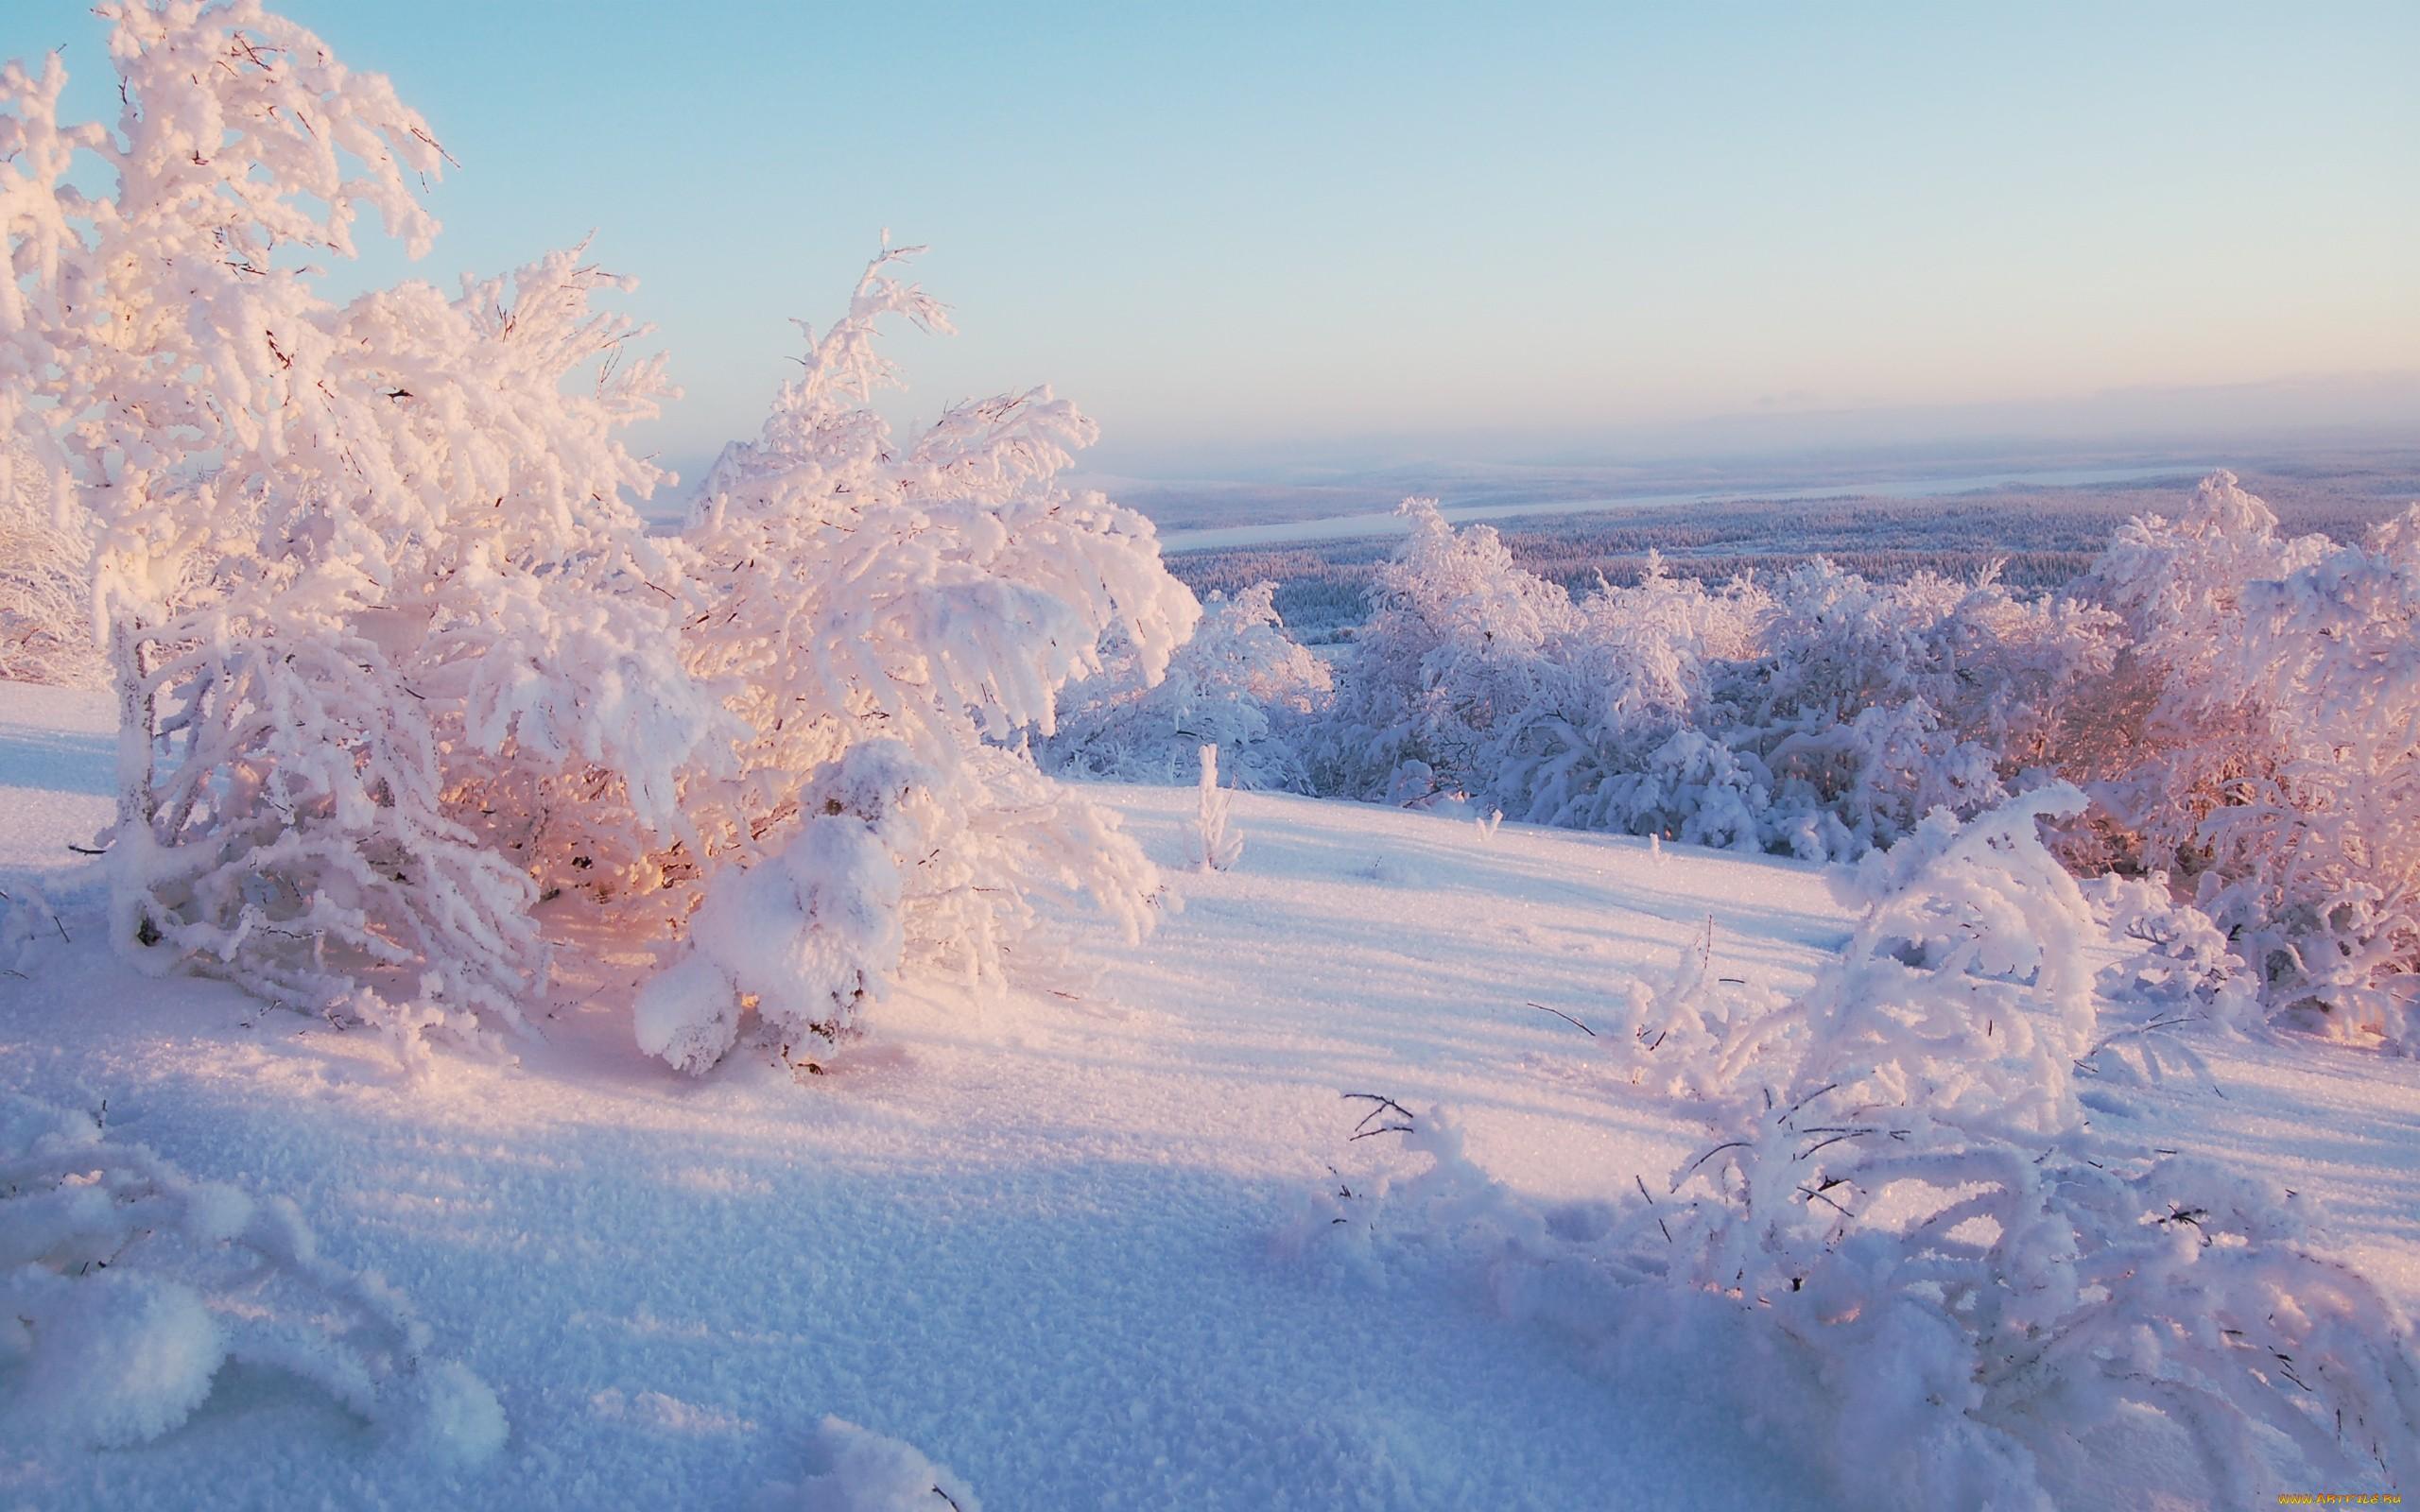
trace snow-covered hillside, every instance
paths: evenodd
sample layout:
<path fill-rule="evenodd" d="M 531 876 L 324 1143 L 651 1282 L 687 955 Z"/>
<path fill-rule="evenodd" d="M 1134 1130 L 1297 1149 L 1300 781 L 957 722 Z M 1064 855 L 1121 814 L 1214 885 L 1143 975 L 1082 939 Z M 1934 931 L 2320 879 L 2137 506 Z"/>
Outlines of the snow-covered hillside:
<path fill-rule="evenodd" d="M 862 1504 L 814 1500 L 828 1415 L 911 1443 L 993 1508 L 1823 1506 L 1822 1492 L 1743 1407 L 1754 1395 L 1678 1343 L 1606 1357 L 1553 1323 L 1504 1315 L 1476 1241 L 1376 1246 L 1357 1263 L 1323 1242 L 1324 1200 L 1421 1163 L 1397 1139 L 1350 1139 L 1374 1092 L 1419 1115 L 1449 1109 L 1480 1168 L 1551 1209 L 1670 1172 L 1703 1136 L 1682 1105 L 1635 1089 L 1590 1022 L 1636 978 L 1711 938 L 1720 973 L 1786 993 L 1804 987 L 1851 928 L 1817 868 L 1345 804 L 1237 794 L 1232 816 L 1248 848 L 1232 872 L 1183 871 L 1195 795 L 1179 789 L 1102 789 L 1154 859 L 1179 876 L 1185 906 L 1140 946 L 1103 946 L 1098 981 L 991 1005 L 906 996 L 823 1075 L 802 1076 L 744 1050 L 702 1080 L 681 1076 L 631 1044 L 627 1003 L 648 963 L 576 936 L 514 1065 L 445 1051 L 430 1082 L 410 1087 L 383 1043 L 204 981 L 139 978 L 99 948 L 99 892 L 70 850 L 108 820 L 111 710 L 102 696 L 0 684 L 0 887 L 38 883 L 70 936 L 27 944 L 29 974 L 0 977 L 0 1090 L 90 1113 L 194 1177 L 293 1199 L 329 1262 L 377 1274 L 414 1302 L 434 1350 L 492 1385 L 510 1428 L 502 1452 L 475 1469 L 407 1451 L 279 1371 L 235 1364 L 184 1424 L 136 1449 L 76 1449 L 62 1436 L 0 1434 L 0 1501 L 22 1505 L 696 1506 Z M 2328 1200 L 2352 1244 L 2342 1256 L 2408 1305 L 2420 1298 L 2420 1065 L 2337 1047 L 2204 1042 L 2222 1098 L 2191 1082 L 2100 1099 L 2099 1116 Z M 2175 1465 L 2125 1465 L 2146 1493 L 2190 1484 Z"/>

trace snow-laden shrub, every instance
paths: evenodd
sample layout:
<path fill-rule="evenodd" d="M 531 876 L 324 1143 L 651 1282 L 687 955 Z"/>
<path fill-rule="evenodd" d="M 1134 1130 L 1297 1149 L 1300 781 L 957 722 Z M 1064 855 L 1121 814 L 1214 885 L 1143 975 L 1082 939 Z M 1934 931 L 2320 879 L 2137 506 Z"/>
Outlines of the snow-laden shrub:
<path fill-rule="evenodd" d="M 1673 578 L 1652 558 L 1639 584 L 1623 590 L 1605 587 L 1557 614 L 1551 634 L 1540 644 L 1529 680 L 1535 696 L 1504 718 L 1484 760 L 1495 771 L 1485 794 L 1518 819 L 1562 826 L 1682 837 L 1698 843 L 1760 846 L 1770 799 L 1761 771 L 1704 744 L 1700 731 L 1714 721 L 1709 676 L 1729 658 L 1748 654 L 1767 601 L 1752 585 L 1711 593 L 1697 581 Z"/>
<path fill-rule="evenodd" d="M 1820 560 L 1768 585 L 1743 580 L 1720 590 L 1672 576 L 1655 560 L 1636 586 L 1600 588 L 1580 601 L 1521 568 L 1491 529 L 1451 530 L 1431 505 L 1411 502 L 1412 536 L 1379 573 L 1374 609 L 1316 744 L 1315 773 L 1322 790 L 1404 802 L 1460 792 L 1530 822 L 1684 838 L 1692 842 L 1845 860 L 1906 835 L 1935 806 L 1972 816 L 2005 795 L 2004 782 L 2057 747 L 2063 703 L 2109 662 L 2112 615 L 2065 600 L 2018 600 L 1988 575 L 1971 585 L 1925 576 L 1904 585 L 1876 585 Z"/>
<path fill-rule="evenodd" d="M 2178 900 L 2165 873 L 2143 877 L 2102 876 L 2083 885 L 2107 935 L 2131 948 L 2131 954 L 2100 973 L 2101 991 L 2110 1000 L 2141 1004 L 2161 1017 L 2208 1022 L 2237 1031 L 2251 1027 L 2261 1015 L 2256 983 L 2224 932 L 2202 910 Z"/>
<path fill-rule="evenodd" d="M 1727 1089 L 1720 1073 L 1721 1051 L 1735 1036 L 1784 1005 L 1773 991 L 1744 977 L 1725 979 L 1717 972 L 1715 930 L 1710 919 L 1703 939 L 1681 948 L 1669 967 L 1643 971 L 1625 985 L 1610 1029 L 1599 1036 L 1614 1053 L 1616 1068 L 1626 1071 L 1630 1084 L 1669 1097 L 1719 1098 Z"/>
<path fill-rule="evenodd" d="M 1288 636 L 1274 606 L 1275 583 L 1264 582 L 1231 598 L 1214 590 L 1202 603 L 1202 616 L 1191 638 L 1175 651 L 1162 679 L 1151 680 L 1136 647 L 1120 643 L 1107 651 L 1102 671 L 1067 686 L 1059 702 L 1056 731 L 1036 748 L 1041 759 L 1057 772 L 1118 781 L 1176 784 L 1188 780 L 1200 744 L 1219 746 L 1229 781 L 1245 791 L 1307 792 L 1311 782 L 1297 744 L 1330 695 L 1333 678 L 1325 662 Z"/>
<path fill-rule="evenodd" d="M 288 1200 L 256 1199 L 224 1184 L 193 1181 L 146 1147 L 106 1138 L 93 1118 L 13 1094 L 0 1094 L 0 1426 L 12 1437 L 110 1447 L 146 1442 L 180 1425 L 205 1399 L 227 1362 L 279 1370 L 308 1382 L 415 1452 L 463 1464 L 490 1458 L 507 1435 L 503 1413 L 491 1390 L 461 1366 L 429 1354 L 431 1334 L 404 1298 L 374 1275 L 354 1273 L 319 1257 L 315 1237 Z"/>
<path fill-rule="evenodd" d="M 311 34 L 248 0 L 103 5 L 123 104 L 114 125 L 60 123 L 61 65 L 0 70 L 0 208 L 18 274 L 0 296 L 0 432 L 94 513 L 99 610 L 122 714 L 117 821 L 109 836 L 113 941 L 148 970 L 200 969 L 297 1007 L 479 1034 L 482 1018 L 512 1024 L 545 959 L 527 909 L 535 896 L 673 826 L 677 777 L 705 747 L 717 713 L 682 675 L 670 598 L 647 591 L 662 569 L 623 498 L 656 480 L 617 438 L 665 392 L 659 363 L 618 361 L 635 328 L 589 302 L 617 282 L 562 252 L 450 298 L 413 283 L 333 303 L 312 255 L 349 256 L 364 211 L 416 254 L 436 232 L 415 188 L 444 163 L 432 136 L 380 76 L 351 73 Z"/>
<path fill-rule="evenodd" d="M 1898 847 L 1870 858 L 1850 885 L 1870 904 L 1844 954 L 1791 1005 L 1730 1024 L 1705 1090 L 1718 1100 L 1709 1143 L 1662 1182 L 1640 1176 L 1597 1209 L 1538 1211 L 1470 1163 L 1449 1121 L 1416 1118 L 1406 1143 L 1430 1157 L 1428 1171 L 1387 1187 L 1376 1213 L 1392 1229 L 1477 1226 L 1494 1246 L 1493 1283 L 1505 1307 L 1607 1340 L 1694 1338 L 1693 1353 L 1723 1360 L 1751 1411 L 1789 1430 L 1817 1465 L 1852 1497 L 1889 1507 L 2050 1508 L 2049 1484 L 2100 1484 L 2104 1430 L 2177 1435 L 2215 1505 L 2265 1502 L 2279 1485 L 2420 1483 L 2420 1382 L 2409 1323 L 2385 1295 L 2332 1259 L 2304 1199 L 2192 1158 L 2131 1150 L 2088 1129 L 2074 1082 L 2097 1027 L 2085 948 L 2097 928 L 2090 906 L 2035 832 L 2086 803 L 2064 785 L 2027 796 L 1962 826 L 1938 814 Z M 1342 1213 L 1347 1243 L 1368 1246 L 1374 1229 Z"/>
<path fill-rule="evenodd" d="M 980 1512 L 980 1503 L 959 1475 L 935 1464 L 912 1445 L 827 1415 L 811 1437 L 810 1455 L 814 1467 L 801 1481 L 769 1486 L 752 1502 L 752 1512 Z"/>
<path fill-rule="evenodd" d="M 1754 654 L 1727 662 L 1716 674 L 1714 724 L 1742 759 L 1755 761 L 1769 787 L 1773 841 L 1800 855 L 1851 858 L 1908 834 L 1936 806 L 1971 816 L 2005 796 L 2006 782 L 2056 747 L 2065 702 L 2109 663 L 2112 617 L 2066 599 L 2016 599 L 1989 572 L 1967 585 L 1926 574 L 1901 584 L 1876 584 L 1820 560 L 1788 573 L 1772 586 Z"/>
<path fill-rule="evenodd" d="M 2116 761 L 2103 756 L 2090 771 L 2118 858 L 2146 868 L 2173 869 L 2251 967 L 2268 1003 L 2332 1035 L 2409 1042 L 2420 967 L 2420 508 L 2378 527 L 2360 544 L 2279 537 L 2268 507 L 2224 472 L 2204 482 L 2179 522 L 2151 517 L 2133 522 L 2096 566 L 2096 582 L 2127 617 L 2135 644 L 2124 673 L 2135 680 L 2139 727 Z"/>
<path fill-rule="evenodd" d="M 95 687 L 106 680 L 105 665 L 93 633 L 92 552 L 94 524 L 78 500 L 38 465 L 29 448 L 18 441 L 0 450 L 0 679 Z"/>
<path fill-rule="evenodd" d="M 887 270 L 908 251 L 885 251 L 866 271 L 844 318 L 809 342 L 802 374 L 783 387 L 758 439 L 727 446 L 697 496 L 683 538 L 684 651 L 698 676 L 726 692 L 741 728 L 724 772 L 692 780 L 683 804 L 707 892 L 691 954 L 650 989 L 642 1006 L 642 1043 L 694 1072 L 721 1053 L 752 1002 L 780 1034 L 838 1035 L 908 971 L 988 987 L 1052 952 L 1045 903 L 1080 899 L 1132 934 L 1149 926 L 1159 879 L 1113 815 L 1048 779 L 1011 739 L 1029 730 L 1049 736 L 1061 688 L 1100 669 L 1103 641 L 1122 638 L 1144 683 L 1158 678 L 1200 614 L 1193 596 L 1162 567 L 1150 523 L 1095 493 L 1072 494 L 1055 476 L 1096 429 L 1075 407 L 1039 389 L 953 408 L 919 438 L 900 445 L 867 402 L 896 376 L 873 344 L 884 316 L 946 331 L 941 305 Z M 798 986 L 769 994 L 760 951 L 815 964 Z M 741 943 L 717 922 L 736 912 L 757 919 L 764 936 Z M 765 914 L 788 899 L 789 922 L 777 931 Z"/>
<path fill-rule="evenodd" d="M 1845 860 L 1910 835 L 1935 807 L 1971 817 L 2023 783 L 2056 775 L 2083 785 L 2095 803 L 2061 827 L 2060 851 L 2079 872 L 2166 873 L 2223 935 L 2271 1010 L 2340 1036 L 2407 1042 L 2420 972 L 2420 511 L 2379 527 L 2361 544 L 2280 537 L 2269 509 L 2222 472 L 2204 482 L 2180 521 L 2140 518 L 2121 531 L 2075 598 L 2014 594 L 1989 571 L 1969 584 L 1923 574 L 1903 584 L 1875 584 L 1820 559 L 1768 581 L 1710 590 L 1651 566 L 1640 584 L 1573 597 L 1523 569 L 1491 529 L 1452 530 L 1431 506 L 1410 503 L 1414 530 L 1378 575 L 1372 618 L 1308 746 L 1318 791 L 1413 805 L 1465 799 L 1522 820 Z"/>
<path fill-rule="evenodd" d="M 1430 500 L 1407 500 L 1401 509 L 1412 520 L 1409 537 L 1378 571 L 1371 591 L 1372 616 L 1360 633 L 1312 755 L 1316 787 L 1322 792 L 1402 802 L 1459 789 L 1480 790 L 1490 774 L 1486 755 L 1502 721 L 1530 706 L 1538 652 L 1571 610 L 1567 593 L 1519 569 L 1492 526 L 1452 530 Z M 1427 791 L 1406 796 L 1403 776 L 1416 769 L 1431 782 Z"/>

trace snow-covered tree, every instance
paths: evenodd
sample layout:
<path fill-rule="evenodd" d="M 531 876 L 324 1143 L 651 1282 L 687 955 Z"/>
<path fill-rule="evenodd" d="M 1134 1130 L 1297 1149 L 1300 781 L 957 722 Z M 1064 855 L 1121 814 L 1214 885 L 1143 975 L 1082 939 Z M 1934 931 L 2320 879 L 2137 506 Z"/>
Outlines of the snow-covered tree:
<path fill-rule="evenodd" d="M 1164 677 L 1152 681 L 1137 648 L 1120 642 L 1105 651 L 1102 671 L 1068 686 L 1059 703 L 1056 732 L 1038 747 L 1038 754 L 1056 771 L 1118 781 L 1173 784 L 1186 781 L 1199 744 L 1218 745 L 1229 781 L 1242 790 L 1306 792 L 1311 784 L 1298 744 L 1329 697 L 1333 679 L 1325 662 L 1288 636 L 1274 605 L 1275 583 L 1266 581 L 1231 598 L 1214 590 L 1203 602 L 1201 618 L 1193 635 L 1171 657 Z"/>
<path fill-rule="evenodd" d="M 838 1037 L 909 971 L 991 986 L 1046 950 L 1044 909 L 1053 896 L 1088 903 L 1132 931 L 1149 926 L 1158 878 L 1113 816 L 1046 778 L 1016 738 L 1052 732 L 1060 689 L 1100 667 L 1104 639 L 1122 638 L 1145 685 L 1158 679 L 1200 614 L 1194 596 L 1164 570 L 1150 523 L 1094 493 L 1072 493 L 1055 475 L 1096 433 L 1091 421 L 1043 388 L 952 407 L 913 441 L 900 445 L 868 401 L 897 377 L 874 345 L 884 317 L 947 331 L 942 306 L 890 272 L 910 249 L 879 255 L 858 284 L 846 318 L 808 340 L 802 372 L 783 387 L 758 438 L 727 446 L 696 497 L 685 532 L 684 649 L 696 673 L 724 691 L 742 726 L 725 773 L 690 782 L 683 805 L 707 890 L 687 958 L 658 980 L 641 1005 L 642 1043 L 694 1071 L 728 1050 L 748 1005 L 787 1043 Z M 768 991 L 764 951 L 821 963 L 780 991 Z M 744 941 L 722 922 L 745 911 L 757 920 Z"/>
<path fill-rule="evenodd" d="M 333 303 L 312 257 L 350 255 L 365 211 L 416 254 L 436 232 L 414 189 L 444 162 L 431 133 L 380 76 L 351 73 L 309 32 L 247 0 L 105 4 L 122 103 L 114 125 L 60 123 L 60 64 L 0 75 L 0 207 L 17 276 L 0 295 L 0 429 L 95 519 L 97 603 L 122 713 L 117 821 L 110 836 L 115 941 L 148 968 L 200 968 L 295 1006 L 476 1034 L 481 1016 L 510 1023 L 544 960 L 527 906 L 594 842 L 631 850 L 631 832 L 672 825 L 677 777 L 712 731 L 715 712 L 681 674 L 670 605 L 641 591 L 658 566 L 622 496 L 656 479 L 615 438 L 665 392 L 659 363 L 619 361 L 636 328 L 589 305 L 614 281 L 566 251 L 449 298 L 420 283 Z"/>

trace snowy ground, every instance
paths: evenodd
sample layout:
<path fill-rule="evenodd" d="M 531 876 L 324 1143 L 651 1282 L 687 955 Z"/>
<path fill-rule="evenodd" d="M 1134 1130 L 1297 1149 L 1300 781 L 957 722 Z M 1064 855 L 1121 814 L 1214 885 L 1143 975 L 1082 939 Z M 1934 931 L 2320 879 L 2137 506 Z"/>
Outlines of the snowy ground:
<path fill-rule="evenodd" d="M 1356 1180 L 1387 1141 L 1348 1143 L 1355 1091 L 1455 1110 L 1482 1166 L 1543 1198 L 1587 1196 L 1671 1167 L 1696 1135 L 1678 1108 L 1634 1094 L 1543 1002 L 1582 1020 L 1640 966 L 1664 963 L 1712 922 L 1725 970 L 1790 990 L 1843 938 L 1847 921 L 1811 868 L 1563 834 L 1305 800 L 1238 797 L 1234 816 L 1250 846 L 1234 874 L 1182 878 L 1187 906 L 1140 947 L 1104 946 L 1098 986 L 977 1009 L 941 1000 L 891 1005 L 875 1041 L 808 1080 L 746 1055 L 695 1083 L 640 1057 L 621 1004 L 643 962 L 575 941 L 555 1007 L 513 1067 L 446 1057 L 432 1084 L 406 1086 L 381 1046 L 205 984 L 138 979 L 99 953 L 89 894 L 30 978 L 0 978 L 0 1087 L 90 1109 L 193 1174 L 294 1197 L 334 1260 L 384 1273 L 504 1402 L 512 1437 L 483 1469 L 455 1473 L 403 1457 L 316 1394 L 268 1376 L 229 1376 L 192 1420 L 145 1448 L 100 1452 L 0 1441 L 0 1503 L 34 1506 L 730 1506 L 802 1473 L 806 1440 L 827 1413 L 908 1440 L 959 1473 L 991 1508 L 1824 1506 L 1816 1492 L 1741 1425 L 1724 1389 L 1680 1359 L 1592 1360 L 1560 1335 L 1495 1316 L 1467 1267 L 1400 1256 L 1374 1280 L 1295 1257 L 1279 1241 L 1324 1183 Z M 2274 1174 L 2334 1203 L 2360 1267 L 2409 1305 L 2420 1299 L 2420 1066 L 2320 1046 L 2213 1051 L 2224 1092 L 2136 1095 L 2147 1132 Z M 69 852 L 107 817 L 103 700 L 0 684 L 0 887 L 38 871 L 54 896 L 77 892 Z M 1192 794 L 1108 791 L 1158 859 L 1178 863 Z"/>

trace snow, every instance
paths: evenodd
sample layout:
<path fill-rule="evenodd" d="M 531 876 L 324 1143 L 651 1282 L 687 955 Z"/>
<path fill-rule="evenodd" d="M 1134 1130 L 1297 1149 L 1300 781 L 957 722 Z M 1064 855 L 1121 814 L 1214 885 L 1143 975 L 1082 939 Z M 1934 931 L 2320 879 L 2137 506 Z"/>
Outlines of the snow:
<path fill-rule="evenodd" d="M 115 704 L 88 691 L 9 682 L 0 699 L 0 870 L 17 877 L 65 870 L 78 860 L 60 842 L 88 844 L 112 821 Z"/>
<path fill-rule="evenodd" d="M 979 1512 L 979 1504 L 956 1475 L 936 1466 L 911 1446 L 838 1418 L 827 1417 L 814 1435 L 814 1447 L 821 1466 L 796 1486 L 777 1485 L 755 1501 L 756 1512 L 930 1512 L 939 1498 L 958 1512 Z"/>
<path fill-rule="evenodd" d="M 202 1400 L 225 1355 L 218 1326 L 194 1293 L 145 1275 L 105 1274 L 57 1287 L 53 1306 L 12 1295 L 12 1303 L 33 1310 L 32 1323 L 42 1331 L 43 1346 L 22 1366 L 4 1422 L 16 1436 L 113 1447 L 147 1441 L 185 1419 Z"/>
<path fill-rule="evenodd" d="M 1570 1020 L 1604 1028 L 1641 979 L 1663 983 L 1710 932 L 1717 974 L 1794 996 L 1849 937 L 1852 921 L 1813 865 L 1506 824 L 1490 838 L 1458 817 L 1247 793 L 1231 796 L 1249 850 L 1233 871 L 1182 874 L 1183 907 L 1143 941 L 1089 943 L 1096 982 L 990 1003 L 903 994 L 820 1075 L 742 1050 L 693 1080 L 631 1043 L 628 1005 L 653 954 L 563 928 L 556 981 L 510 1065 L 448 1050 L 410 1082 L 376 1037 L 269 1007 L 218 981 L 144 979 L 98 949 L 98 879 L 64 850 L 106 822 L 108 699 L 0 683 L 0 883 L 36 874 L 75 939 L 43 945 L 26 978 L 0 977 L 0 1089 L 89 1111 L 200 1182 L 290 1198 L 326 1260 L 408 1296 L 437 1354 L 493 1387 L 510 1435 L 484 1466 L 419 1452 L 275 1371 L 231 1364 L 189 1419 L 142 1446 L 95 1452 L 60 1434 L 0 1434 L 0 1502 L 39 1505 L 870 1505 L 925 1472 L 995 1507 L 1827 1506 L 1824 1491 L 1749 1420 L 1720 1365 L 1645 1337 L 1609 1357 L 1541 1308 L 1503 1301 L 1451 1243 L 1351 1257 L 1302 1235 L 1315 1198 L 1403 1159 L 1398 1137 L 1349 1140 L 1372 1091 L 1419 1112 L 1448 1108 L 1473 1164 L 1569 1225 L 1634 1173 L 1666 1174 L 1696 1148 L 1701 1126 Z M 2097 1118 L 2330 1203 L 2351 1263 L 2408 1308 L 2420 1288 L 2420 1064 L 2331 1045 L 2209 1040 L 2202 1048 L 2224 1099 L 2179 1083 L 2086 1093 Z M 1191 788 L 1090 789 L 1172 875 L 1200 827 Z M 455 1417 L 471 1440 L 496 1428 L 465 1394 Z"/>

